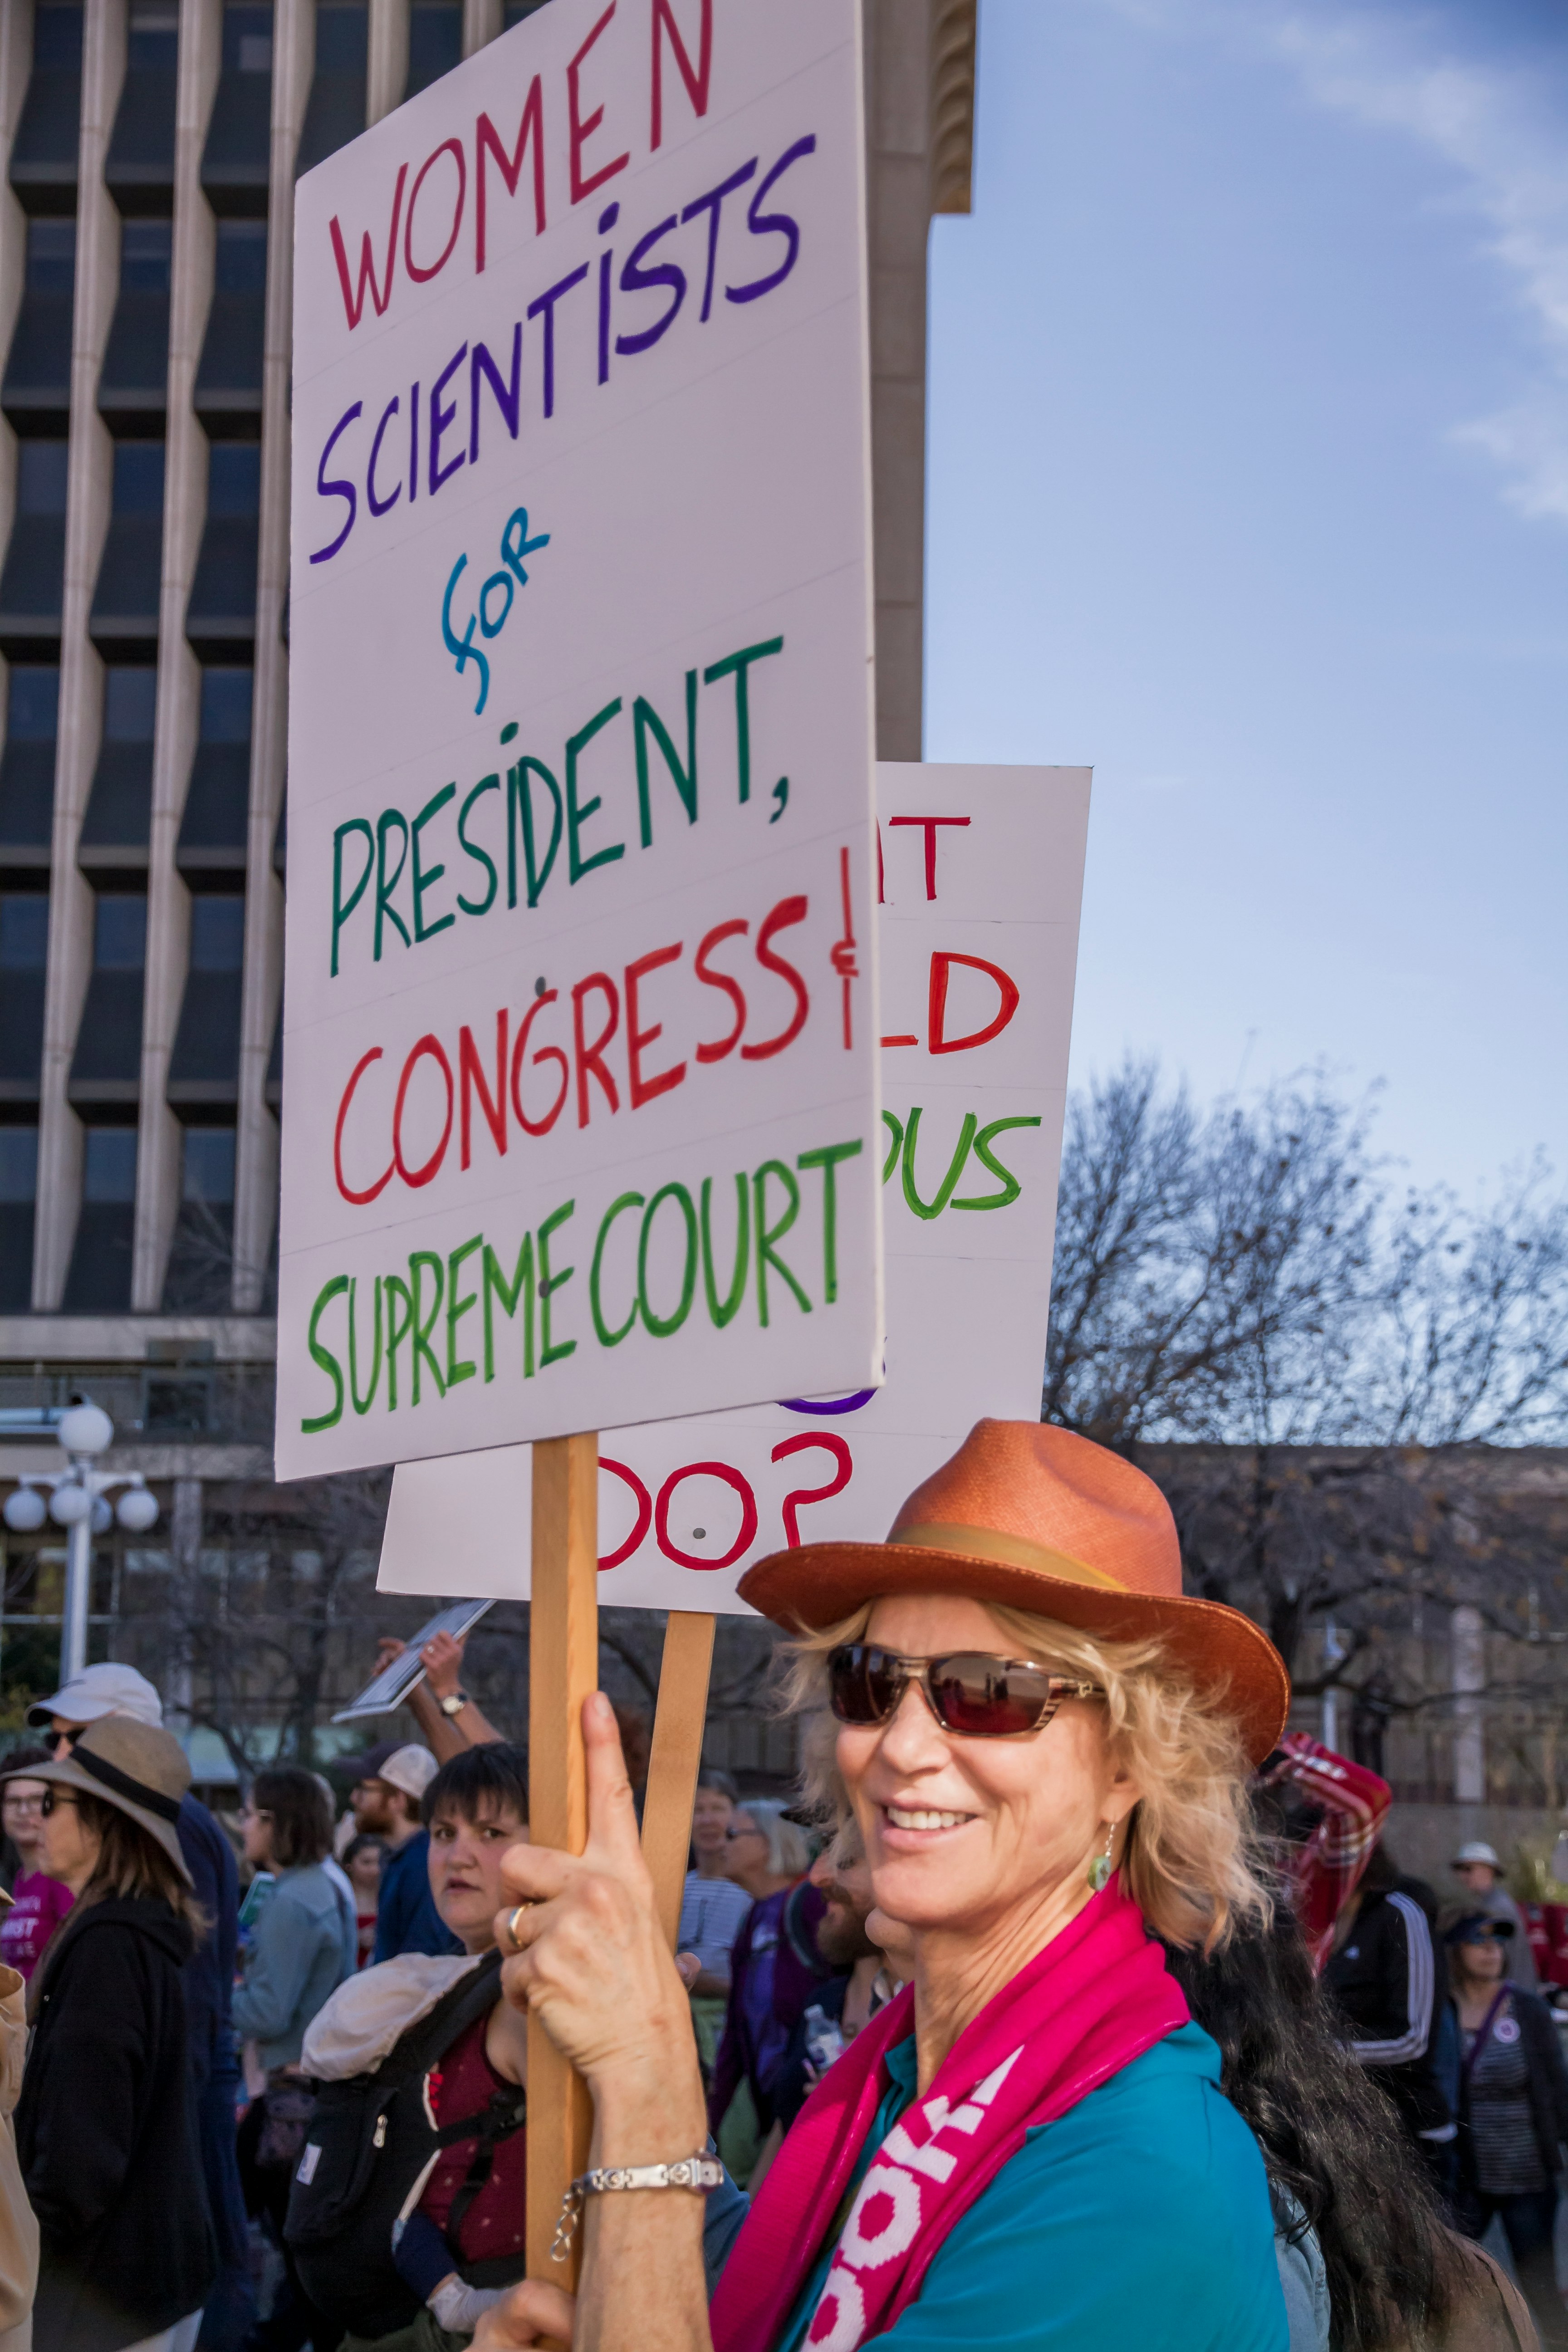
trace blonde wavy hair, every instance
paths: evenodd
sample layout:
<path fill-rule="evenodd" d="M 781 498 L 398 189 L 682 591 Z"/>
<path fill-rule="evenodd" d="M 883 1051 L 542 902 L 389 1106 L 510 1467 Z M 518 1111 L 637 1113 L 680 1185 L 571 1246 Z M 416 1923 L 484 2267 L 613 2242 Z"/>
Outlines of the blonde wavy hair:
<path fill-rule="evenodd" d="M 1110 1753 L 1144 1791 L 1129 1819 L 1121 1869 L 1125 1885 L 1152 1931 L 1173 1945 L 1214 1952 L 1243 1924 L 1268 1925 L 1275 1896 L 1255 1864 L 1258 1849 L 1248 1794 L 1250 1761 L 1222 1692 L 1201 1689 L 1172 1662 L 1160 1638 L 1114 1642 L 1010 1606 L 987 1602 L 985 1608 L 1011 1652 L 1052 1671 L 1100 1685 Z M 871 1612 L 869 1602 L 836 1623 L 795 1641 L 784 1685 L 785 1706 L 810 1717 L 803 1744 L 806 1796 L 827 1808 L 843 1802 L 826 1711 L 826 1655 L 835 1646 L 864 1639 Z"/>

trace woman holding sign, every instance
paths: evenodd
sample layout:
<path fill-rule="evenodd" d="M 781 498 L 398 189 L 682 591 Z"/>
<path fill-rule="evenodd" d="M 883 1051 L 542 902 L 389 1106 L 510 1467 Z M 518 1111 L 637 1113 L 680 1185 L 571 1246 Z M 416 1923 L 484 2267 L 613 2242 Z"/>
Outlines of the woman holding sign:
<path fill-rule="evenodd" d="M 1218 2051 L 1198 2028 L 1151 1931 L 1179 1946 L 1215 1948 L 1269 1908 L 1245 1847 L 1247 1772 L 1276 1745 L 1289 1701 L 1287 1674 L 1265 1635 L 1237 1612 L 1183 1597 L 1177 1533 L 1159 1490 L 1122 1459 L 1057 1429 L 988 1422 L 902 1507 L 888 1543 L 805 1545 L 757 1564 L 741 1588 L 753 1606 L 800 1633 L 796 1696 L 828 1703 L 838 1722 L 837 1759 L 864 1834 L 878 1906 L 913 1931 L 915 1979 L 861 2033 L 808 2100 L 744 2223 L 709 2313 L 701 2256 L 703 2107 L 679 1979 L 658 1930 L 605 1702 L 586 1704 L 591 1833 L 582 1858 L 520 1846 L 506 1865 L 521 1903 L 505 1922 L 510 1996 L 531 2006 L 592 2086 L 596 2171 L 577 2186 L 588 2236 L 574 2344 L 592 2352 L 796 2352 L 799 2347 L 1004 2345 L 1044 2352 L 1135 2342 L 1180 2352 L 1284 2352 L 1288 2337 L 1267 2181 L 1256 2141 L 1220 2093 Z M 533 2285 L 487 2321 L 480 2346 L 523 2346 L 567 2322 L 556 2292 Z M 605 2179 L 612 2168 L 673 2168 L 669 2189 Z"/>

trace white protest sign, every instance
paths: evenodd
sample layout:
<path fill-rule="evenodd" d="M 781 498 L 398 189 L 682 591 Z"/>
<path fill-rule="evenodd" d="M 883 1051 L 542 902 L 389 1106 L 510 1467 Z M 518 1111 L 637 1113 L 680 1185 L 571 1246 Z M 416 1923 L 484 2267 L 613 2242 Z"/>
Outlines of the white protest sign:
<path fill-rule="evenodd" d="M 858 5 L 841 0 L 555 0 L 300 180 L 296 214 L 289 866 L 277 1471 L 282 1478 L 465 1451 L 879 1378 L 882 1323 L 878 1203 L 867 314 Z"/>
<path fill-rule="evenodd" d="M 600 1452 L 600 1603 L 748 1614 L 734 1588 L 752 1560 L 802 1539 L 881 1539 L 900 1503 L 984 1415 L 1031 1420 L 1039 1414 L 1089 801 L 1089 770 L 882 764 L 877 774 L 885 896 L 880 924 L 888 1328 L 886 1383 L 879 1390 L 619 1430 Z M 522 1598 L 529 1596 L 530 1453 L 521 1446 L 396 1469 L 377 1581 L 384 1591 Z"/>

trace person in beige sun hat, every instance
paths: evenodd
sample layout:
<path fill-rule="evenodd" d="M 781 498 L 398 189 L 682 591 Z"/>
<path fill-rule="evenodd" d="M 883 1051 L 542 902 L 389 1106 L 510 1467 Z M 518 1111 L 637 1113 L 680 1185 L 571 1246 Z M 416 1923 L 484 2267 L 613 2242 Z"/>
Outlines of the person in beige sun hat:
<path fill-rule="evenodd" d="M 89 1722 L 57 1761 L 22 1767 L 24 1777 L 45 1787 L 40 1867 L 69 1887 L 76 1900 L 37 1969 L 28 1993 L 33 2038 L 15 2120 L 25 2189 L 39 2225 L 40 2252 L 33 2352 L 189 2352 L 217 2268 L 190 2095 L 186 2013 L 180 1972 L 207 1923 L 195 1904 L 176 1828 L 190 1771 L 177 1741 L 157 1726 L 108 1714 Z"/>

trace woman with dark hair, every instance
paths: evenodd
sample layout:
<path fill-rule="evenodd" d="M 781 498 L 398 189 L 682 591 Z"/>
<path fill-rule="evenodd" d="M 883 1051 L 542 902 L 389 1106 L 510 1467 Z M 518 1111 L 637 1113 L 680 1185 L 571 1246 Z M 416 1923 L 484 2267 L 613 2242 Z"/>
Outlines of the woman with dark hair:
<path fill-rule="evenodd" d="M 1459 2187 L 1455 2210 L 1459 2225 L 1471 2238 L 1480 2239 L 1494 2216 L 1500 2218 L 1518 2273 L 1548 2352 L 1568 2346 L 1568 2321 L 1556 2284 L 1553 2246 L 1563 2138 L 1568 2137 L 1568 2079 L 1553 2019 L 1541 1997 L 1508 1980 L 1513 1923 L 1477 1908 L 1455 1920 L 1445 1936 L 1461 2044 Z"/>
<path fill-rule="evenodd" d="M 441 2139 L 430 2147 L 395 2136 L 385 2162 L 407 2167 L 390 2182 L 383 2276 L 367 2278 L 361 2264 L 342 2261 L 341 2242 L 314 2242 L 299 2191 L 295 2200 L 299 2267 L 334 2332 L 347 2326 L 343 2352 L 441 2352 L 468 2339 L 482 2312 L 525 2267 L 524 2022 L 500 1994 L 494 1918 L 504 1895 L 500 1868 L 504 1853 L 528 1832 L 527 1761 L 520 1748 L 496 1742 L 459 1750 L 433 1778 L 423 1798 L 431 1894 L 439 1919 L 462 1948 L 456 1956 L 405 1952 L 365 1969 L 337 1990 L 310 2028 L 305 2047 L 305 2068 L 319 2089 L 380 2074 L 407 2034 L 458 2009 L 449 2037 L 425 2055 L 423 2103 Z M 327 2178 L 317 2192 L 339 2193 L 342 2185 Z"/>
<path fill-rule="evenodd" d="M 361 1969 L 371 1963 L 374 1956 L 382 1873 L 387 1851 L 384 1840 L 369 1833 L 360 1833 L 352 1838 L 341 1857 L 341 1865 L 354 1893 L 357 1937 L 357 1961 Z"/>
<path fill-rule="evenodd" d="M 1497 2285 L 1489 2270 L 1473 2263 L 1442 2221 L 1429 2178 L 1390 2104 L 1335 2038 L 1339 2023 L 1317 1984 L 1300 1927 L 1282 1903 L 1269 1926 L 1246 1925 L 1213 1954 L 1166 1944 L 1166 1964 L 1186 1996 L 1193 2016 L 1220 2047 L 1222 2088 L 1259 2141 L 1268 2170 L 1294 2351 L 1317 2342 L 1338 2352 L 1380 2352 L 1413 2345 L 1439 2348 L 1488 2338 L 1461 2332 L 1480 2324 Z M 1497 2343 L 1513 2344 L 1506 2325 Z"/>
<path fill-rule="evenodd" d="M 331 1806 L 315 1776 L 300 1766 L 282 1766 L 258 1774 L 243 1820 L 244 1854 L 256 1869 L 272 1871 L 276 1881 L 255 1926 L 243 1981 L 234 1994 L 233 2022 L 241 2038 L 258 2042 L 261 2063 L 269 2072 L 297 2068 L 305 2030 L 326 2000 L 357 1963 L 357 1930 L 349 1905 L 321 1865 L 331 1846 Z"/>
<path fill-rule="evenodd" d="M 280 2245 L 290 2180 L 302 2149 L 312 2097 L 300 2063 L 306 2030 L 330 1997 L 357 1966 L 357 1927 L 351 1902 L 321 1866 L 331 1841 L 331 1804 L 320 1780 L 301 1766 L 279 1766 L 258 1773 L 243 1819 L 244 1852 L 255 1869 L 273 1872 L 275 1880 L 253 1928 L 243 1979 L 234 1991 L 233 2027 L 243 2041 L 255 2041 L 268 2084 L 240 2126 L 239 2159 L 248 2209 L 269 2221 Z M 285 2302 L 252 2341 L 302 2344 L 310 2336 L 311 2318 L 290 2273 Z M 316 2352 L 330 2352 L 336 2337 L 322 2334 Z"/>
<path fill-rule="evenodd" d="M 45 1787 L 41 1864 L 76 1897 L 34 1976 L 28 2000 L 34 2033 L 15 2122 L 23 2177 L 40 2230 L 40 2267 L 32 2339 L 36 2352 L 190 2352 L 217 2268 L 189 2091 L 186 2015 L 181 1972 L 206 1923 L 195 1906 L 175 1826 L 190 1772 L 177 1742 L 163 1729 L 110 1715 L 90 1723 L 63 1759 L 23 1768 Z"/>

